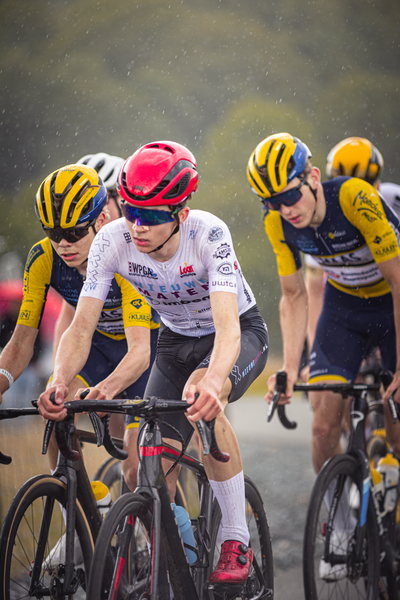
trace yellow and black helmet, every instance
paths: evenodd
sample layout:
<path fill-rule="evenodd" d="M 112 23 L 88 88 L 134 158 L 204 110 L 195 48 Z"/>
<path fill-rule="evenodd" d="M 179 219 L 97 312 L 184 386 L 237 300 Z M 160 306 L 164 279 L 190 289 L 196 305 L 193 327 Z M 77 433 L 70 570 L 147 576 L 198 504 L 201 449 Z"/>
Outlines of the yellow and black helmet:
<path fill-rule="evenodd" d="M 379 180 L 382 174 L 384 163 L 382 155 L 370 141 L 364 138 L 358 137 L 349 137 L 340 142 L 332 148 L 327 157 L 326 174 L 329 179 L 339 176 L 357 177 L 365 180 L 372 185 Z"/>
<path fill-rule="evenodd" d="M 273 194 L 278 193 L 284 189 L 292 179 L 301 175 L 304 171 L 311 154 L 307 146 L 297 138 L 287 133 L 278 133 L 268 137 L 258 144 L 249 159 L 247 167 L 247 177 L 251 187 L 256 194 L 263 198 L 270 198 Z"/>
<path fill-rule="evenodd" d="M 72 164 L 57 170 L 48 176 L 41 184 L 36 194 L 35 205 L 36 214 L 44 228 L 70 228 L 88 221 L 96 219 L 107 202 L 107 191 L 102 180 L 94 169 L 85 165 L 77 164 Z"/>

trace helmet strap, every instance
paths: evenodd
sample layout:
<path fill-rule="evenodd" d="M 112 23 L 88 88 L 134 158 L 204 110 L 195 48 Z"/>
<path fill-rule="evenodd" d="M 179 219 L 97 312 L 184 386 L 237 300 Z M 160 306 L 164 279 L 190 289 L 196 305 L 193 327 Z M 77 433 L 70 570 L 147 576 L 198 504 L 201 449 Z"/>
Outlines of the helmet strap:
<path fill-rule="evenodd" d="M 152 251 L 148 252 L 148 254 L 155 252 L 161 249 L 172 237 L 174 235 L 178 233 L 180 229 L 180 224 L 178 214 L 179 211 L 175 208 L 171 213 L 174 217 L 177 223 L 175 227 L 170 236 L 166 239 L 164 243 L 163 243 Z"/>

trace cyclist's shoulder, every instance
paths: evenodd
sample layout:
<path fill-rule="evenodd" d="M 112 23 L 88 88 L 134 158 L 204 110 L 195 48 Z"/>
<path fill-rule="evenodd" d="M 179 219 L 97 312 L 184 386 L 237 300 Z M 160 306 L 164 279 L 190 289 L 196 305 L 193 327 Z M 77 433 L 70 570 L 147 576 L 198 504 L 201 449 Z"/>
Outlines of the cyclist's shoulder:
<path fill-rule="evenodd" d="M 54 252 L 50 241 L 48 238 L 44 238 L 33 245 L 30 250 L 27 257 L 25 267 L 25 272 L 30 272 L 32 268 L 34 268 L 40 263 L 42 264 L 44 260 L 47 263 L 52 264 L 54 255 Z"/>

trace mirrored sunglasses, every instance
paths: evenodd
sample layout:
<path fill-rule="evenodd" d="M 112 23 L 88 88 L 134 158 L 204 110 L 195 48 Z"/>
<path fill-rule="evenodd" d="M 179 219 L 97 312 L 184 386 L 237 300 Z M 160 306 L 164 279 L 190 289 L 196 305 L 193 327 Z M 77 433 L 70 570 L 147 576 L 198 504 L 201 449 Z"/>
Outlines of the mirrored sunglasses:
<path fill-rule="evenodd" d="M 163 210 L 141 209 L 133 206 L 125 202 L 121 203 L 121 210 L 124 217 L 129 221 L 135 223 L 139 226 L 150 226 L 162 224 L 174 221 L 174 217 L 172 212 Z"/>
<path fill-rule="evenodd" d="M 302 197 L 301 187 L 305 184 L 312 189 L 307 181 L 308 172 L 305 177 L 301 180 L 298 186 L 287 191 L 276 195 L 270 198 L 266 199 L 262 198 L 262 202 L 269 210 L 280 210 L 282 204 L 286 206 L 291 206 L 297 203 Z"/>
<path fill-rule="evenodd" d="M 63 239 L 70 243 L 74 243 L 87 236 L 89 232 L 90 227 L 93 226 L 97 219 L 93 219 L 93 220 L 83 227 L 67 228 L 51 228 L 43 227 L 44 231 L 51 241 L 58 243 Z"/>

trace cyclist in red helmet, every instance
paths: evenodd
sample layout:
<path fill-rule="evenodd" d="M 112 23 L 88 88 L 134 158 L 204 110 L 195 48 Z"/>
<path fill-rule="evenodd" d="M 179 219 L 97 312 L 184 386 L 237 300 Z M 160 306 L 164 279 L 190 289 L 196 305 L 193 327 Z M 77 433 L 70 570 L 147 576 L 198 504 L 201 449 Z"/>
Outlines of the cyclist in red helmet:
<path fill-rule="evenodd" d="M 144 395 L 171 398 L 183 397 L 191 404 L 187 416 L 177 415 L 165 421 L 162 432 L 164 438 L 177 445 L 180 437 L 168 425 L 172 425 L 187 441 L 192 435 L 196 422 L 202 417 L 206 422 L 216 418 L 216 434 L 224 450 L 231 454 L 229 463 L 219 463 L 209 456 L 204 456 L 205 469 L 222 511 L 222 548 L 220 560 L 210 580 L 217 584 L 239 584 L 246 581 L 253 558 L 245 515 L 244 479 L 239 448 L 235 434 L 224 412 L 228 403 L 238 400 L 265 367 L 268 350 L 268 335 L 266 326 L 257 309 L 254 296 L 241 271 L 226 224 L 209 212 L 190 210 L 187 204 L 199 185 L 195 158 L 189 150 L 175 142 L 161 141 L 144 145 L 125 162 L 119 178 L 119 192 L 122 198 L 121 209 L 125 218 L 107 224 L 97 236 L 89 258 L 87 277 L 77 308 L 75 319 L 86 336 L 91 335 L 114 269 L 128 280 L 160 315 L 161 323 L 157 354 Z M 53 388 L 42 394 L 40 401 L 41 412 L 49 418 L 62 418 L 65 389 L 77 363 L 79 351 L 67 331 L 61 342 L 56 360 Z M 123 463 L 125 479 L 130 482 L 129 459 Z M 170 476 L 169 487 L 173 498 L 176 470 Z M 57 406 L 50 405 L 49 394 L 56 391 Z"/>

